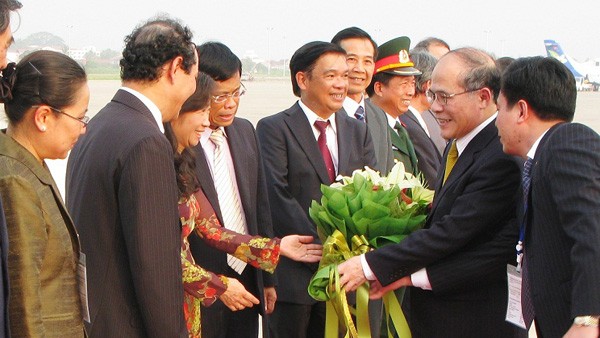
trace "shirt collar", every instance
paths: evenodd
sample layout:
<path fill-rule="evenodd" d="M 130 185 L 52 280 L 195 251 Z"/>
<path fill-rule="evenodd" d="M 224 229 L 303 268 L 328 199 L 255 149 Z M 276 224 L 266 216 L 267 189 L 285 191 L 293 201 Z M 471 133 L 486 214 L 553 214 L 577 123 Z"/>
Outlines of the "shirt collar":
<path fill-rule="evenodd" d="M 363 95 L 360 102 L 357 102 L 352 99 L 348 97 L 346 97 L 343 103 L 343 107 L 346 112 L 350 117 L 355 118 L 354 114 L 357 110 L 359 106 L 362 106 L 365 112 L 366 112 L 364 100 L 364 95 Z"/>
<path fill-rule="evenodd" d="M 299 105 L 303 111 L 306 116 L 311 127 L 314 128 L 314 122 L 317 121 L 326 121 L 326 120 L 320 117 L 309 108 L 301 101 L 303 100 L 298 100 Z M 337 133 L 335 117 L 335 113 L 329 117 L 329 118 L 330 125 L 335 134 L 336 133 Z"/>
<path fill-rule="evenodd" d="M 200 143 L 203 147 L 205 146 L 207 142 L 209 142 L 211 134 L 212 134 L 213 130 L 214 129 L 209 128 L 205 128 L 204 132 L 201 134 Z M 221 129 L 223 132 L 224 137 L 227 138 L 227 134 L 225 129 L 223 128 L 225 127 L 219 127 L 216 129 Z"/>
<path fill-rule="evenodd" d="M 121 87 L 120 89 L 128 92 L 133 95 L 137 98 L 148 108 L 156 122 L 161 132 L 164 133 L 164 128 L 162 118 L 162 114 L 160 110 L 156 104 L 147 97 L 141 93 L 131 88 L 127 87 Z"/>
<path fill-rule="evenodd" d="M 393 130 L 395 127 L 396 123 L 398 120 L 393 118 L 393 117 L 386 113 L 385 114 L 385 115 L 387 119 L 388 124 Z"/>
<path fill-rule="evenodd" d="M 549 128 L 543 132 L 540 136 L 534 143 L 528 152 L 527 155 L 528 158 L 534 159 L 537 149 L 541 141 L 550 128 Z"/>
<path fill-rule="evenodd" d="M 472 139 L 482 130 L 488 125 L 494 121 L 494 120 L 497 116 L 497 112 L 491 116 L 463 137 L 456 140 L 456 144 L 459 156 L 466 148 Z"/>

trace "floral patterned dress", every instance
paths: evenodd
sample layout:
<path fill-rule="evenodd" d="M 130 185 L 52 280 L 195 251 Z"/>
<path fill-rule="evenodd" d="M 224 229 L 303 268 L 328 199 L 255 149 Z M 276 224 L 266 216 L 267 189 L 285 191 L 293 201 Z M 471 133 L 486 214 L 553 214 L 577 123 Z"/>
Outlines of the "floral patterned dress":
<path fill-rule="evenodd" d="M 195 231 L 205 242 L 216 248 L 234 256 L 255 267 L 272 273 L 279 262 L 280 250 L 280 240 L 240 234 L 222 227 L 218 220 L 212 207 L 201 190 L 198 191 L 187 198 L 181 198 L 179 202 L 179 211 L 182 228 L 182 241 L 181 254 L 184 290 L 184 313 L 189 334 L 189 337 L 200 338 L 201 336 L 200 305 L 209 306 L 213 304 L 219 296 L 225 292 L 227 288 L 226 282 L 227 278 L 206 270 L 196 264 L 189 248 L 188 236 Z"/>

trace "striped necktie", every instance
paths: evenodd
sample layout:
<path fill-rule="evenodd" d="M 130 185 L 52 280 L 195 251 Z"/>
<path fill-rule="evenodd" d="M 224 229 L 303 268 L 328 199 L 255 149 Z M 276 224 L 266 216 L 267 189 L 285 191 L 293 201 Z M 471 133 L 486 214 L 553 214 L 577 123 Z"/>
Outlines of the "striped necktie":
<path fill-rule="evenodd" d="M 235 189 L 232 183 L 232 176 L 229 170 L 228 164 L 225 157 L 224 147 L 226 147 L 222 128 L 217 128 L 210 134 L 210 139 L 215 146 L 213 170 L 215 186 L 222 215 L 224 227 L 241 234 L 246 234 L 243 217 L 241 204 L 238 193 Z M 228 265 L 238 273 L 241 274 L 246 266 L 246 263 L 228 254 L 227 259 Z"/>
<path fill-rule="evenodd" d="M 528 330 L 535 316 L 534 307 L 532 302 L 529 277 L 528 266 L 525 252 L 526 248 L 524 247 L 522 265 L 522 285 L 521 300 L 523 319 Z M 531 170 L 533 163 L 533 159 L 528 158 L 524 165 L 522 176 L 523 199 L 523 221 L 525 227 L 528 218 L 527 214 L 529 197 L 531 180 Z"/>
<path fill-rule="evenodd" d="M 366 122 L 365 119 L 365 111 L 363 107 L 359 105 L 354 115 L 357 120 L 364 122 Z"/>

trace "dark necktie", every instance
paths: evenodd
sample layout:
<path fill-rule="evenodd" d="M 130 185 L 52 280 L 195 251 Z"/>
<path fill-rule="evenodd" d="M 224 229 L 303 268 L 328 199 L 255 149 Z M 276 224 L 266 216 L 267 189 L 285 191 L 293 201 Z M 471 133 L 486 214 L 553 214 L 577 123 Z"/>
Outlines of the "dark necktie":
<path fill-rule="evenodd" d="M 447 156 L 444 175 L 443 183 L 444 185 L 449 175 L 457 161 L 458 157 L 458 152 L 456 144 L 456 140 L 453 140 Z"/>
<path fill-rule="evenodd" d="M 365 122 L 365 112 L 363 107 L 359 105 L 354 115 L 356 119 L 360 121 Z"/>
<path fill-rule="evenodd" d="M 531 297 L 530 283 L 528 275 L 528 266 L 525 251 L 525 247 L 524 249 L 522 263 L 522 282 L 521 301 L 523 318 L 528 330 L 535 316 L 535 313 Z M 533 159 L 528 158 L 524 165 L 522 177 L 523 199 L 523 230 L 526 225 L 527 220 L 528 198 L 530 190 L 531 178 L 531 170 L 533 163 Z"/>
<path fill-rule="evenodd" d="M 328 121 L 315 121 L 314 125 L 318 129 L 320 133 L 318 139 L 318 145 L 327 169 L 328 175 L 331 182 L 335 182 L 335 169 L 332 157 L 327 144 L 326 130 L 330 122 Z"/>
<path fill-rule="evenodd" d="M 417 158 L 412 141 L 410 139 L 407 130 L 403 127 L 399 121 L 397 121 L 394 127 L 403 143 L 406 144 L 412 168 L 412 174 L 417 174 Z"/>

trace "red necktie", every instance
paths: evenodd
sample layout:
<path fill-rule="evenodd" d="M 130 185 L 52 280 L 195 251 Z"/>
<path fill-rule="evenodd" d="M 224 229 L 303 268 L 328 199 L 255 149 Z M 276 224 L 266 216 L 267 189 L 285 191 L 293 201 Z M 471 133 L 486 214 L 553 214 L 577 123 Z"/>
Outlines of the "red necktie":
<path fill-rule="evenodd" d="M 335 169 L 332 157 L 327 144 L 326 130 L 330 122 L 328 121 L 315 121 L 314 126 L 319 130 L 320 134 L 318 138 L 318 142 L 319 148 L 326 166 L 329 178 L 331 182 L 335 182 Z"/>

